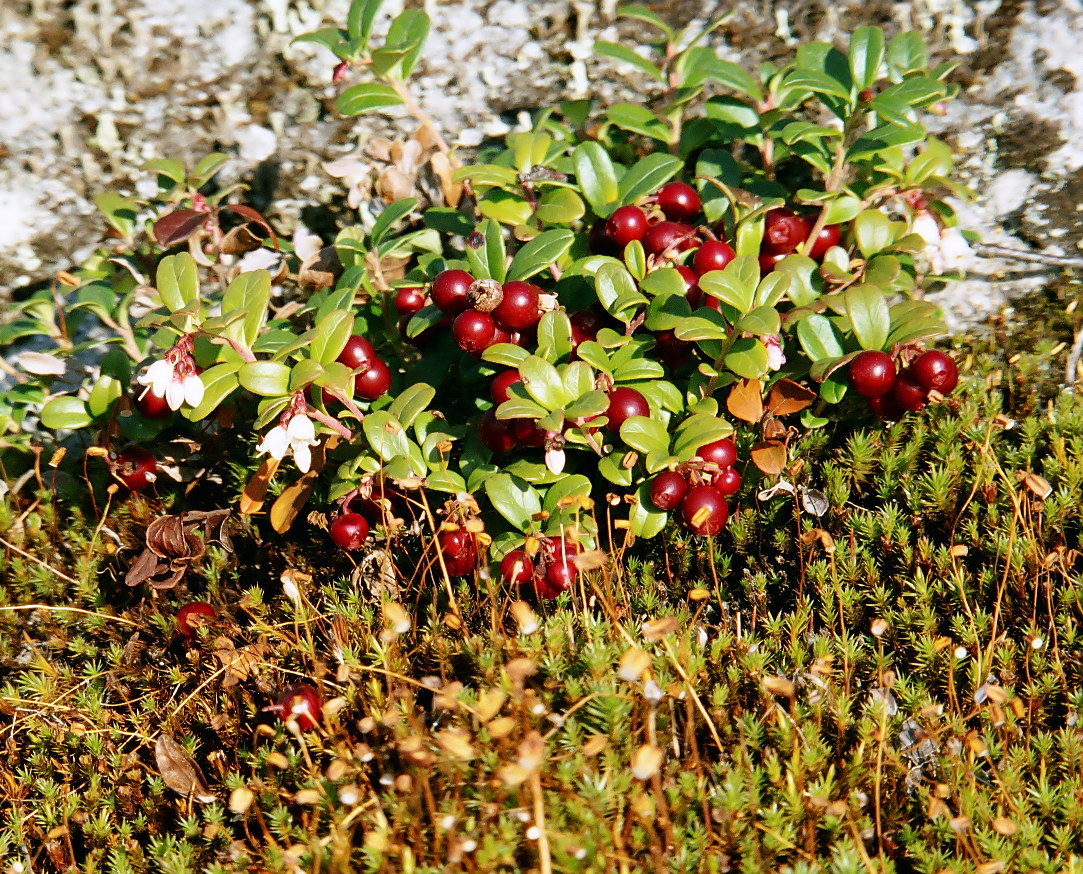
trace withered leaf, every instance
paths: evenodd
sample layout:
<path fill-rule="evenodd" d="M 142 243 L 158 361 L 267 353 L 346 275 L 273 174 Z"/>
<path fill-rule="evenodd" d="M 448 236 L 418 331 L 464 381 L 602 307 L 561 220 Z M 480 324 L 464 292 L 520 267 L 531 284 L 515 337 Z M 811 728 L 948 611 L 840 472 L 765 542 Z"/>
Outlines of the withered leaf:
<path fill-rule="evenodd" d="M 256 210 L 249 206 L 238 204 L 223 204 L 220 209 L 231 211 L 239 215 L 243 218 L 258 225 L 263 228 L 271 239 L 275 251 L 280 251 L 280 247 L 276 233 L 270 224 L 264 216 Z"/>
<path fill-rule="evenodd" d="M 732 388 L 727 399 L 727 409 L 735 417 L 751 423 L 758 423 L 763 416 L 762 386 L 759 380 L 742 378 Z"/>
<path fill-rule="evenodd" d="M 785 416 L 800 412 L 809 407 L 815 400 L 817 396 L 813 391 L 789 379 L 781 379 L 773 385 L 767 399 L 767 410 L 775 416 Z"/>
<path fill-rule="evenodd" d="M 215 641 L 215 654 L 222 664 L 223 668 L 222 688 L 226 689 L 231 688 L 251 676 L 255 668 L 259 665 L 271 648 L 262 637 L 257 643 L 237 649 L 229 639 L 223 637 Z"/>
<path fill-rule="evenodd" d="M 166 785 L 172 790 L 185 797 L 191 795 L 201 802 L 208 803 L 216 800 L 216 796 L 212 794 L 207 786 L 204 776 L 196 763 L 181 745 L 168 735 L 163 734 L 158 737 L 155 746 L 156 764 Z"/>
<path fill-rule="evenodd" d="M 280 464 L 279 460 L 269 457 L 263 461 L 260 467 L 248 482 L 243 490 L 240 501 L 240 512 L 245 515 L 251 515 L 257 513 L 261 509 L 271 481 Z"/>
<path fill-rule="evenodd" d="M 751 458 L 756 467 L 763 473 L 771 476 L 780 474 L 786 465 L 788 455 L 785 443 L 778 440 L 763 440 L 751 449 Z"/>
<path fill-rule="evenodd" d="M 221 252 L 225 254 L 242 254 L 259 249 L 262 245 L 262 239 L 254 234 L 247 223 L 237 226 L 226 233 L 220 245 Z"/>
<path fill-rule="evenodd" d="M 343 266 L 334 246 L 327 246 L 306 258 L 300 268 L 298 278 L 302 287 L 308 290 L 319 290 L 333 287 L 338 277 L 342 274 Z"/>

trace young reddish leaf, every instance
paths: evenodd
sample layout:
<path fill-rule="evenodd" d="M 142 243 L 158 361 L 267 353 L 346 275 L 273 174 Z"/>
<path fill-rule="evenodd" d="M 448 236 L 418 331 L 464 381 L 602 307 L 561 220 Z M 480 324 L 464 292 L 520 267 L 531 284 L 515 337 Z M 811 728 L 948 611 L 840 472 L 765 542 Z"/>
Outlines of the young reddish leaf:
<path fill-rule="evenodd" d="M 775 416 L 784 416 L 803 411 L 813 403 L 817 396 L 814 392 L 789 379 L 781 379 L 773 385 L 767 400 L 767 410 Z"/>
<path fill-rule="evenodd" d="M 757 444 L 751 451 L 751 458 L 756 467 L 765 474 L 772 476 L 780 474 L 784 468 L 788 459 L 786 444 L 778 440 L 764 440 Z"/>
<path fill-rule="evenodd" d="M 764 410 L 761 394 L 762 386 L 759 380 L 749 379 L 740 379 L 731 390 L 727 399 L 727 408 L 732 415 L 747 422 L 756 423 L 762 418 Z"/>
<path fill-rule="evenodd" d="M 154 238 L 160 245 L 171 246 L 189 239 L 197 233 L 207 218 L 207 214 L 199 211 L 188 209 L 178 209 L 167 214 L 156 221 L 153 227 Z"/>

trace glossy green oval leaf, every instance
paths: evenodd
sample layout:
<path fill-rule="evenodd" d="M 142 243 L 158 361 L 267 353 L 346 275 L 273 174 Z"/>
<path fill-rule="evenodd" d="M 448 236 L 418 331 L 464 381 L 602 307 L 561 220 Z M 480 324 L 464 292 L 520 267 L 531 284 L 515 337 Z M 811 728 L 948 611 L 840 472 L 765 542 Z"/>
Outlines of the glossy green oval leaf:
<path fill-rule="evenodd" d="M 850 39 L 848 54 L 849 67 L 855 86 L 859 89 L 869 88 L 877 81 L 884 58 L 884 35 L 882 30 L 875 26 L 863 26 L 855 30 Z"/>
<path fill-rule="evenodd" d="M 170 311 L 175 312 L 183 309 L 199 297 L 199 289 L 198 268 L 192 256 L 185 251 L 176 255 L 167 256 L 159 263 L 156 274 L 156 286 L 163 302 Z"/>
<path fill-rule="evenodd" d="M 683 462 L 691 459 L 700 447 L 731 435 L 734 430 L 732 425 L 727 421 L 709 413 L 696 413 L 683 420 L 674 432 L 672 453 Z"/>
<path fill-rule="evenodd" d="M 572 231 L 564 229 L 553 229 L 540 234 L 522 246 L 513 259 L 507 271 L 507 280 L 524 280 L 548 268 L 564 256 L 574 242 L 575 236 Z"/>
<path fill-rule="evenodd" d="M 754 309 L 739 320 L 735 326 L 738 330 L 761 336 L 778 334 L 781 326 L 779 314 L 772 306 L 765 305 Z"/>
<path fill-rule="evenodd" d="M 355 318 L 350 310 L 340 309 L 332 311 L 316 322 L 314 326 L 316 335 L 310 348 L 311 359 L 325 365 L 335 361 L 344 348 L 350 337 L 354 326 Z"/>
<path fill-rule="evenodd" d="M 867 259 L 888 247 L 893 240 L 894 235 L 891 220 L 879 210 L 869 209 L 861 212 L 855 219 L 853 223 L 853 229 L 855 238 L 863 257 Z"/>
<path fill-rule="evenodd" d="M 229 395 L 240 386 L 237 373 L 240 366 L 240 362 L 232 361 L 215 365 L 199 374 L 204 386 L 204 395 L 200 405 L 190 410 L 185 410 L 184 414 L 190 421 L 198 421 L 204 418 L 214 411 Z"/>
<path fill-rule="evenodd" d="M 401 423 L 404 428 L 409 428 L 415 420 L 429 405 L 435 399 L 436 391 L 432 386 L 424 383 L 418 383 L 408 387 L 398 395 L 388 408 L 388 412 Z"/>
<path fill-rule="evenodd" d="M 634 535 L 647 539 L 654 537 L 663 530 L 668 519 L 668 513 L 657 508 L 650 499 L 650 482 L 640 484 L 636 494 L 636 500 L 629 509 L 629 527 Z"/>
<path fill-rule="evenodd" d="M 828 318 L 820 314 L 813 314 L 801 320 L 797 325 L 797 333 L 800 344 L 808 357 L 813 361 L 840 357 L 844 355 L 843 347 L 833 324 Z"/>
<path fill-rule="evenodd" d="M 530 355 L 520 363 L 519 370 L 524 388 L 531 397 L 548 411 L 558 410 L 575 398 L 566 396 L 562 380 L 556 368 L 549 362 L 535 355 Z"/>
<path fill-rule="evenodd" d="M 40 416 L 41 425 L 53 430 L 66 429 L 78 429 L 90 425 L 94 420 L 87 407 L 86 403 L 77 397 L 66 395 L 62 395 L 50 399 L 43 405 Z"/>
<path fill-rule="evenodd" d="M 659 82 L 665 83 L 665 76 L 651 61 L 641 56 L 631 49 L 621 44 L 599 40 L 594 43 L 594 52 L 599 55 L 611 58 L 631 65 Z"/>
<path fill-rule="evenodd" d="M 405 430 L 400 422 L 385 409 L 366 414 L 363 424 L 364 433 L 370 446 L 386 463 L 399 456 L 407 455 L 410 450 L 410 442 Z"/>
<path fill-rule="evenodd" d="M 238 372 L 238 378 L 241 386 L 252 393 L 266 397 L 277 397 L 289 394 L 289 387 L 291 368 L 283 363 L 275 361 L 257 361 L 243 363 Z"/>
<path fill-rule="evenodd" d="M 882 350 L 890 332 L 891 318 L 885 296 L 879 288 L 869 283 L 849 287 L 844 293 L 845 311 L 850 320 L 854 333 L 863 349 L 870 350 Z"/>
<path fill-rule="evenodd" d="M 556 187 L 546 191 L 539 200 L 536 214 L 539 220 L 546 224 L 571 224 L 582 218 L 586 210 L 583 200 L 576 192 L 568 188 Z"/>
<path fill-rule="evenodd" d="M 765 375 L 768 371 L 768 357 L 766 347 L 759 339 L 748 337 L 739 337 L 733 343 L 723 360 L 726 368 L 739 376 L 749 379 L 757 379 Z"/>
<path fill-rule="evenodd" d="M 620 203 L 625 204 L 632 203 L 641 197 L 651 194 L 679 173 L 683 166 L 683 161 L 676 156 L 661 152 L 656 152 L 641 159 L 629 169 L 621 179 L 619 185 Z"/>
<path fill-rule="evenodd" d="M 617 206 L 620 192 L 615 170 L 607 152 L 598 142 L 586 142 L 577 146 L 572 155 L 576 178 L 584 195 L 596 214 L 603 218 L 607 217 Z"/>
<path fill-rule="evenodd" d="M 335 103 L 335 107 L 338 113 L 346 117 L 351 117 L 370 112 L 401 106 L 404 102 L 402 98 L 392 87 L 379 83 L 359 83 L 348 88 L 339 95 Z"/>
<path fill-rule="evenodd" d="M 634 416 L 627 419 L 620 427 L 620 437 L 625 444 L 641 452 L 645 453 L 656 451 L 668 452 L 670 441 L 668 430 L 662 422 L 646 416 Z"/>
<path fill-rule="evenodd" d="M 508 473 L 498 473 L 485 478 L 483 487 L 490 502 L 499 514 L 510 524 L 522 532 L 531 531 L 535 526 L 533 517 L 541 512 L 542 505 L 539 493 L 525 481 Z"/>

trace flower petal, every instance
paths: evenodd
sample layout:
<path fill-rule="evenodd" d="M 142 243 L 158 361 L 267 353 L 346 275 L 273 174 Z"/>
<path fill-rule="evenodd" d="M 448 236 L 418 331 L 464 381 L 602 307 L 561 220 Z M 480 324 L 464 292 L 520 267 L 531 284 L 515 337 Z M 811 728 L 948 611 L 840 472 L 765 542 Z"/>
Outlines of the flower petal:
<path fill-rule="evenodd" d="M 172 363 L 162 358 L 150 365 L 144 374 L 136 379 L 140 384 L 153 386 L 154 394 L 165 397 L 168 385 L 172 382 L 174 375 L 174 368 Z"/>
<path fill-rule="evenodd" d="M 256 448 L 257 452 L 261 453 L 266 452 L 277 460 L 283 460 L 290 443 L 286 430 L 283 426 L 277 425 L 268 432 L 260 443 Z"/>
<path fill-rule="evenodd" d="M 166 388 L 165 395 L 168 406 L 173 410 L 177 410 L 183 405 L 185 396 L 185 386 L 183 381 L 175 379 L 169 382 Z"/>
<path fill-rule="evenodd" d="M 315 429 L 312 420 L 302 413 L 298 413 L 291 418 L 287 426 L 287 430 L 289 437 L 291 443 L 299 443 L 312 444 L 315 440 Z"/>
<path fill-rule="evenodd" d="M 307 443 L 300 443 L 294 442 L 292 445 L 294 459 L 297 467 L 302 473 L 307 473 L 311 466 L 311 451 Z"/>
<path fill-rule="evenodd" d="M 195 374 L 190 374 L 185 377 L 183 382 L 184 390 L 184 400 L 192 407 L 197 407 L 202 403 L 205 392 L 205 388 L 203 383 L 199 376 Z"/>

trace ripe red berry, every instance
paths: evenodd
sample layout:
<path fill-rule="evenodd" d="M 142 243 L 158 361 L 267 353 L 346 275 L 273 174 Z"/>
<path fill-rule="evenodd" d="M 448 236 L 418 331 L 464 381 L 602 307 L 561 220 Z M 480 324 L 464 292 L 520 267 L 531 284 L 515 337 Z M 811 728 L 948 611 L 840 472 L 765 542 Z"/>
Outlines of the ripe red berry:
<path fill-rule="evenodd" d="M 677 338 L 673 330 L 655 332 L 656 346 L 659 357 L 664 364 L 672 368 L 680 367 L 687 361 L 691 354 L 692 348 L 690 343 Z"/>
<path fill-rule="evenodd" d="M 516 439 L 512 431 L 510 420 L 502 420 L 497 418 L 493 408 L 484 413 L 478 421 L 478 434 L 483 445 L 491 451 L 498 454 L 510 451 L 516 446 Z"/>
<path fill-rule="evenodd" d="M 608 236 L 615 244 L 623 248 L 633 241 L 642 239 L 647 230 L 649 225 L 646 215 L 641 208 L 632 205 L 621 206 L 611 214 L 606 222 L 605 229 Z"/>
<path fill-rule="evenodd" d="M 833 247 L 839 245 L 841 237 L 841 230 L 839 225 L 825 225 L 817 235 L 808 253 L 809 257 L 818 260 L 822 259 L 828 250 Z"/>
<path fill-rule="evenodd" d="M 694 255 L 692 265 L 695 272 L 700 276 L 713 270 L 721 270 L 736 258 L 736 253 L 728 243 L 722 240 L 708 240 L 701 245 Z"/>
<path fill-rule="evenodd" d="M 721 468 L 731 467 L 736 462 L 737 456 L 735 445 L 731 438 L 723 438 L 698 448 L 696 455 L 702 460 L 715 463 Z"/>
<path fill-rule="evenodd" d="M 628 419 L 634 416 L 650 416 L 649 404 L 641 393 L 632 388 L 621 386 L 611 390 L 609 394 L 609 403 L 605 414 L 608 420 L 608 428 L 618 432 L 623 423 Z"/>
<path fill-rule="evenodd" d="M 146 449 L 137 445 L 132 445 L 120 451 L 116 456 L 115 474 L 130 491 L 136 492 L 141 490 L 156 479 L 156 462 L 154 456 Z"/>
<path fill-rule="evenodd" d="M 369 364 L 367 368 L 355 377 L 354 386 L 355 395 L 366 400 L 375 400 L 390 390 L 391 384 L 391 373 L 389 367 L 382 359 L 374 358 Z"/>
<path fill-rule="evenodd" d="M 360 549 L 363 545 L 369 533 L 369 524 L 364 516 L 356 512 L 348 512 L 341 515 L 332 522 L 329 529 L 330 536 L 334 543 L 342 549 L 350 551 Z"/>
<path fill-rule="evenodd" d="M 890 355 L 880 351 L 866 350 L 857 355 L 849 364 L 849 382 L 856 392 L 866 398 L 880 397 L 890 391 L 896 380 L 896 369 L 894 361 Z"/>
<path fill-rule="evenodd" d="M 472 534 L 464 529 L 458 529 L 451 531 L 442 531 L 438 537 L 438 546 L 444 557 L 444 564 L 450 576 L 465 576 L 471 573 L 475 568 L 478 556 L 476 542 Z"/>
<path fill-rule="evenodd" d="M 545 432 L 537 426 L 536 421 L 528 418 L 518 418 L 510 420 L 510 428 L 515 441 L 520 445 L 533 448 L 541 448 L 545 442 Z"/>
<path fill-rule="evenodd" d="M 572 342 L 575 347 L 588 340 L 594 340 L 598 332 L 605 324 L 606 320 L 604 315 L 594 308 L 574 312 L 569 316 L 572 330 Z"/>
<path fill-rule="evenodd" d="M 460 313 L 468 307 L 468 301 L 467 294 L 474 281 L 473 277 L 465 271 L 456 269 L 442 271 L 434 280 L 430 292 L 434 304 L 445 313 L 452 314 Z"/>
<path fill-rule="evenodd" d="M 903 412 L 916 412 L 924 408 L 927 400 L 927 391 L 915 378 L 910 369 L 904 369 L 898 374 L 889 396 Z"/>
<path fill-rule="evenodd" d="M 777 208 L 769 211 L 765 216 L 764 227 L 763 248 L 767 253 L 778 254 L 789 254 L 805 241 L 809 233 L 810 229 L 806 221 L 791 210 L 786 208 Z"/>
<path fill-rule="evenodd" d="M 786 258 L 791 253 L 761 253 L 758 258 L 761 276 L 772 272 L 780 261 Z"/>
<path fill-rule="evenodd" d="M 725 496 L 731 496 L 737 494 L 740 490 L 742 481 L 739 473 L 732 467 L 726 467 L 717 473 L 712 481 L 712 485 L 720 491 Z"/>
<path fill-rule="evenodd" d="M 702 205 L 700 197 L 694 187 L 682 182 L 671 182 L 662 187 L 657 194 L 658 205 L 668 220 L 675 222 L 689 222 L 699 215 Z"/>
<path fill-rule="evenodd" d="M 599 218 L 592 225 L 588 235 L 588 249 L 591 254 L 619 257 L 621 253 L 621 249 L 606 232 L 606 219 Z"/>
<path fill-rule="evenodd" d="M 358 335 L 353 335 L 347 341 L 337 360 L 351 369 L 366 368 L 372 361 L 377 359 L 374 347 L 366 338 Z"/>
<path fill-rule="evenodd" d="M 416 287 L 406 287 L 398 289 L 394 298 L 394 306 L 397 312 L 401 315 L 411 316 L 421 310 L 425 304 L 425 298 L 421 289 Z"/>
<path fill-rule="evenodd" d="M 868 405 L 870 410 L 879 418 L 883 420 L 894 421 L 898 421 L 905 413 L 894 398 L 892 392 L 885 395 L 868 399 Z"/>
<path fill-rule="evenodd" d="M 673 254 L 693 249 L 697 243 L 695 231 L 691 226 L 683 223 L 665 221 L 650 227 L 642 239 L 642 243 L 647 254 L 658 256 L 670 249 Z"/>
<path fill-rule="evenodd" d="M 179 610 L 176 616 L 176 623 L 178 631 L 190 642 L 195 639 L 199 628 L 216 617 L 216 610 L 210 603 L 201 601 L 187 603 Z"/>
<path fill-rule="evenodd" d="M 298 729 L 302 731 L 314 729 L 321 719 L 323 703 L 319 692 L 310 685 L 302 683 L 294 686 L 282 693 L 274 705 L 269 709 L 276 713 L 279 719 L 284 723 L 292 719 L 296 722 Z"/>
<path fill-rule="evenodd" d="M 935 390 L 944 395 L 950 394 L 958 384 L 958 369 L 952 358 L 945 353 L 938 350 L 931 350 L 924 353 L 911 363 L 910 368 L 916 381 L 927 391 Z"/>
<path fill-rule="evenodd" d="M 170 408 L 164 395 L 155 394 L 150 386 L 137 385 L 134 390 L 133 405 L 138 412 L 146 418 L 155 419 L 164 419 L 172 415 L 174 411 Z"/>
<path fill-rule="evenodd" d="M 453 336 L 460 348 L 472 355 L 478 355 L 494 342 L 496 329 L 495 322 L 490 314 L 471 309 L 467 309 L 458 315 L 452 325 Z"/>
<path fill-rule="evenodd" d="M 506 370 L 495 375 L 490 386 L 490 393 L 494 403 L 498 405 L 505 402 L 510 399 L 509 390 L 512 385 L 522 382 L 522 378 L 519 372 L 515 370 Z"/>
<path fill-rule="evenodd" d="M 690 267 L 683 265 L 676 265 L 675 268 L 684 281 L 686 290 L 686 297 L 692 309 L 696 309 L 701 305 L 703 297 L 703 293 L 698 284 L 698 276 Z"/>
<path fill-rule="evenodd" d="M 544 576 L 535 582 L 535 592 L 541 599 L 554 599 L 562 592 L 566 591 L 572 587 L 578 575 L 578 571 L 570 558 L 558 559 L 550 564 Z"/>
<path fill-rule="evenodd" d="M 728 520 L 728 507 L 724 496 L 719 489 L 710 485 L 696 485 L 688 488 L 681 503 L 681 512 L 684 519 L 693 532 L 699 535 L 712 535 L 720 532 Z"/>
<path fill-rule="evenodd" d="M 655 476 L 652 480 L 650 486 L 650 499 L 655 506 L 663 510 L 672 510 L 677 508 L 681 503 L 687 488 L 687 483 L 682 475 L 676 471 L 665 471 Z"/>
<path fill-rule="evenodd" d="M 514 280 L 503 284 L 503 298 L 492 314 L 498 325 L 509 331 L 525 331 L 537 324 L 541 316 L 539 305 L 540 288 L 530 283 Z"/>
<path fill-rule="evenodd" d="M 522 586 L 530 584 L 534 579 L 536 572 L 535 564 L 524 550 L 513 550 L 506 554 L 500 563 L 500 570 L 503 581 L 508 584 Z"/>

